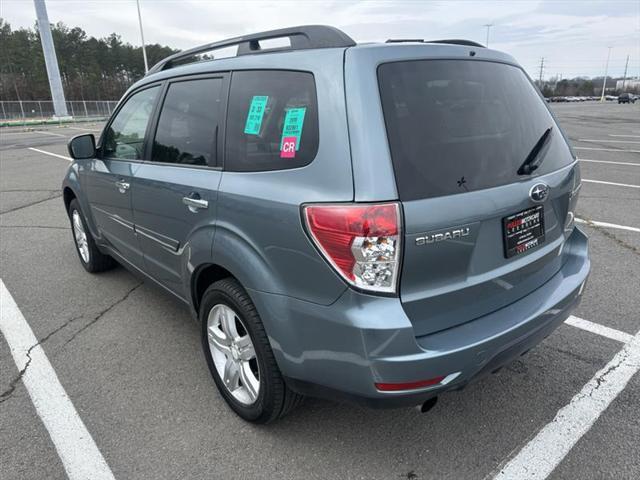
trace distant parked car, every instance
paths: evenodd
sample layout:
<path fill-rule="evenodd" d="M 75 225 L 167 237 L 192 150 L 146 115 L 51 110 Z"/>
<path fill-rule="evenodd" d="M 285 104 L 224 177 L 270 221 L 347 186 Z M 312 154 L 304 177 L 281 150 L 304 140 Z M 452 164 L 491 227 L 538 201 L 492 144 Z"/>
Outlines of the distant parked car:
<path fill-rule="evenodd" d="M 635 95 L 626 92 L 621 94 L 618 97 L 618 102 L 619 104 L 626 103 L 635 103 L 636 99 Z"/>

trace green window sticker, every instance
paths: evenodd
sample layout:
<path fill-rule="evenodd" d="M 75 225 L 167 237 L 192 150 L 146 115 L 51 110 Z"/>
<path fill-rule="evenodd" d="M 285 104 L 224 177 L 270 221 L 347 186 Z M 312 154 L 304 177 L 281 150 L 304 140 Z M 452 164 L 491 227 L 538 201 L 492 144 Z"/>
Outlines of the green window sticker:
<path fill-rule="evenodd" d="M 302 132 L 306 110 L 306 107 L 289 108 L 286 112 L 281 139 L 281 151 L 282 149 L 283 139 L 287 137 L 296 137 L 296 151 L 298 151 L 300 146 L 300 140 Z"/>
<path fill-rule="evenodd" d="M 244 133 L 250 135 L 259 135 L 265 111 L 269 96 L 253 96 L 250 104 L 244 129 Z"/>

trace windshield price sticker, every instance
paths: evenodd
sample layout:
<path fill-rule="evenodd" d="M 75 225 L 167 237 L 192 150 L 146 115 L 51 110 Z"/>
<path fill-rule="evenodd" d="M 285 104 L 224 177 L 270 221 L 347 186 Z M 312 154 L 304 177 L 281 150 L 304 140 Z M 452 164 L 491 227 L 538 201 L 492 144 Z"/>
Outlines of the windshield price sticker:
<path fill-rule="evenodd" d="M 253 96 L 248 112 L 244 130 L 244 133 L 250 135 L 259 135 L 265 111 L 269 96 Z"/>
<path fill-rule="evenodd" d="M 298 151 L 300 146 L 300 140 L 302 132 L 306 110 L 306 107 L 300 107 L 287 110 L 284 121 L 281 142 L 281 151 L 284 149 L 284 138 L 295 137 L 296 141 L 295 146 L 295 150 Z"/>

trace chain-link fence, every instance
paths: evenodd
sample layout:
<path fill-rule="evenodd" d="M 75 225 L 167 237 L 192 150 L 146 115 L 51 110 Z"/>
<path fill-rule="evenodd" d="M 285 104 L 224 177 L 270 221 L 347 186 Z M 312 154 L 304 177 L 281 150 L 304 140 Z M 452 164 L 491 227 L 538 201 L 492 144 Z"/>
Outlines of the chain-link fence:
<path fill-rule="evenodd" d="M 0 119 L 6 121 L 34 121 L 51 119 L 55 114 L 52 101 L 46 101 L 0 101 Z M 98 101 L 83 100 L 79 101 L 66 101 L 68 115 L 75 119 L 97 119 L 109 117 L 117 104 L 117 101 Z"/>

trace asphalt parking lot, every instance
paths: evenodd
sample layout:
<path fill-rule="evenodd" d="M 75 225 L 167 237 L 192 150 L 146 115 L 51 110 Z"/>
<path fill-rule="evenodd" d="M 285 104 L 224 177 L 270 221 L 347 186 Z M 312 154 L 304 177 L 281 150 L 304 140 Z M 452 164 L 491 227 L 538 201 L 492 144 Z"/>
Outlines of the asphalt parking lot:
<path fill-rule="evenodd" d="M 0 475 L 2 479 L 64 478 L 73 462 L 58 435 L 77 445 L 87 464 L 105 467 L 90 478 L 144 479 L 208 478 L 359 479 L 480 479 L 485 478 L 640 479 L 640 279 L 640 106 L 592 103 L 551 105 L 581 160 L 583 182 L 577 215 L 590 238 L 592 273 L 572 323 L 563 325 L 539 346 L 507 368 L 461 391 L 445 395 L 427 415 L 413 408 L 381 411 L 311 399 L 279 423 L 264 427 L 247 424 L 234 415 L 218 395 L 201 353 L 198 326 L 172 297 L 120 268 L 98 275 L 88 275 L 77 260 L 59 186 L 68 165 L 66 140 L 83 131 L 98 134 L 100 124 L 0 129 L 0 278 L 19 310 L 9 308 L 7 293 L 3 296 L 0 351 Z M 37 390 L 37 372 L 19 368 L 9 346 L 4 315 L 22 313 L 39 344 L 28 352 L 42 365 L 47 358 L 52 368 L 42 381 L 58 380 L 64 390 Z M 50 418 L 43 414 L 42 399 L 51 404 L 70 401 L 78 415 L 73 418 Z M 86 427 L 89 437 L 73 438 L 73 423 Z"/>

